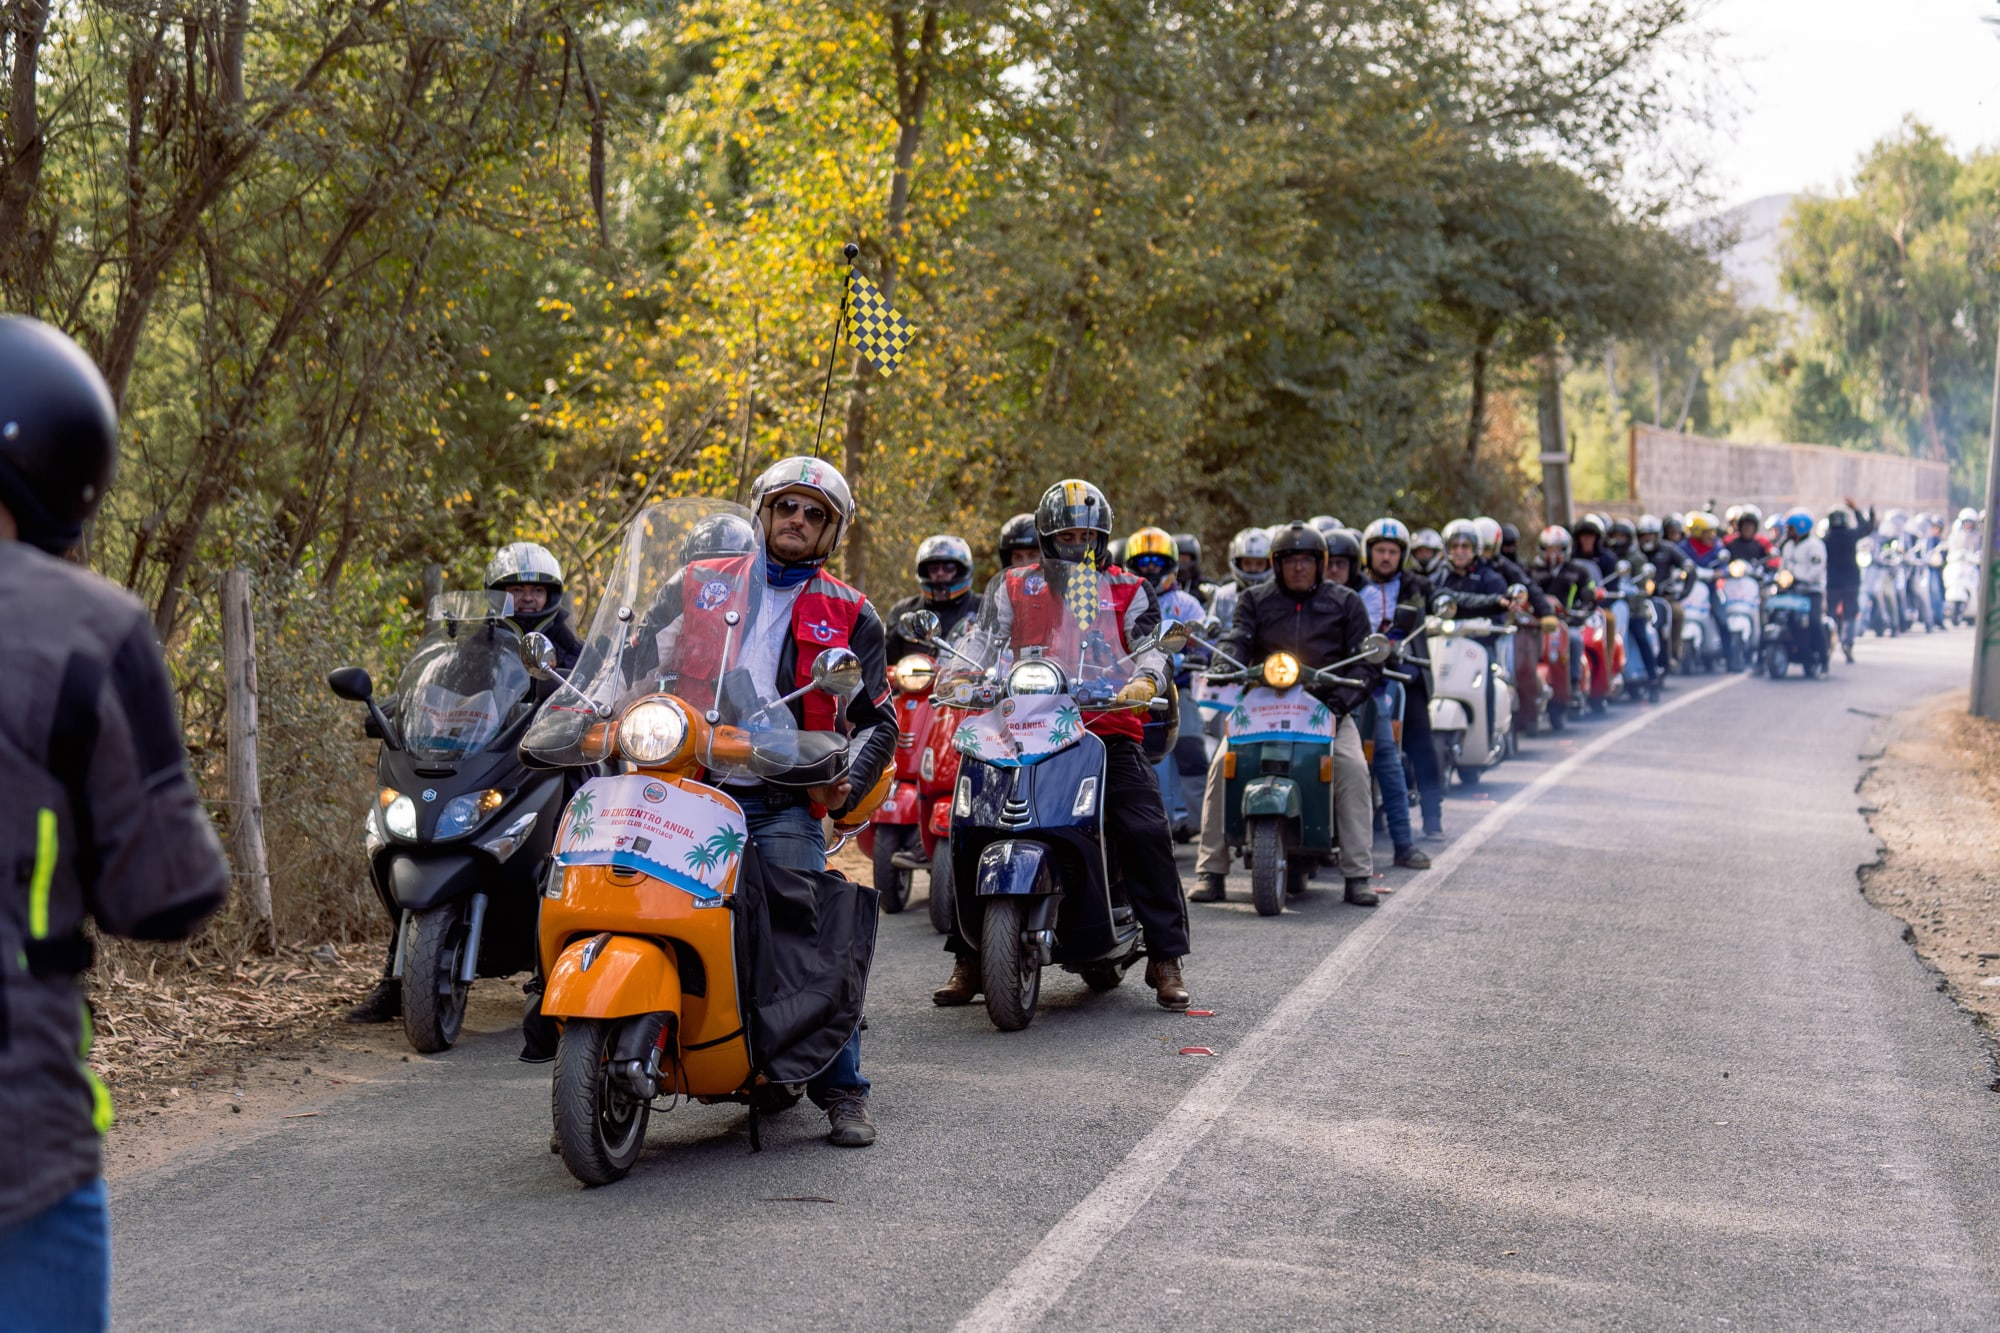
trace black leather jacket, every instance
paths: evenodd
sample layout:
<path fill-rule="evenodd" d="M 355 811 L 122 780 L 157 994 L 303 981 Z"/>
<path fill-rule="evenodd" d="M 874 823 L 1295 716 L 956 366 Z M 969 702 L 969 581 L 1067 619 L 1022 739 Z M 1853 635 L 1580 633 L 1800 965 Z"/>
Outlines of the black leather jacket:
<path fill-rule="evenodd" d="M 1275 651 L 1291 652 L 1305 667 L 1322 667 L 1357 654 L 1371 629 L 1360 596 L 1344 586 L 1323 580 L 1312 592 L 1302 595 L 1289 594 L 1276 579 L 1247 591 L 1238 599 L 1233 626 L 1220 647 L 1231 657 L 1253 667 Z M 1343 666 L 1338 674 L 1364 682 L 1359 686 L 1308 686 L 1309 692 L 1343 715 L 1361 708 L 1379 681 L 1381 667 L 1362 660 Z"/>

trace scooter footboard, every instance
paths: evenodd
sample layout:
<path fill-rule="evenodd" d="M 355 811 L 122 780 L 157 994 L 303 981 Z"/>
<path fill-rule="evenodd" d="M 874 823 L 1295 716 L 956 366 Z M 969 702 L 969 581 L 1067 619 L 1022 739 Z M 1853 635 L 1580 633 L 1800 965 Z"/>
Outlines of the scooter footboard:
<path fill-rule="evenodd" d="M 607 1019 L 652 1013 L 671 1013 L 678 1022 L 682 1004 L 680 970 L 672 953 L 653 941 L 627 936 L 597 936 L 575 941 L 562 951 L 547 980 L 541 1010 L 547 1017 Z"/>

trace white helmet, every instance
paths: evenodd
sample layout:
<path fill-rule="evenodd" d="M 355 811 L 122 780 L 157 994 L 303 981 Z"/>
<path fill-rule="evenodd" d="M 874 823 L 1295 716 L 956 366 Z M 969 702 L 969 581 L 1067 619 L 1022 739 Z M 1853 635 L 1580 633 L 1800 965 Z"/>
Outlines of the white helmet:
<path fill-rule="evenodd" d="M 549 587 L 551 600 L 563 591 L 564 581 L 560 564 L 550 551 L 538 544 L 529 542 L 516 542 L 501 548 L 487 565 L 485 585 L 489 590 L 498 591 L 510 585 L 536 585 Z"/>
<path fill-rule="evenodd" d="M 854 508 L 851 492 L 844 478 L 829 462 L 814 458 L 800 456 L 780 460 L 762 473 L 752 485 L 750 505 L 763 536 L 769 537 L 768 508 L 780 495 L 803 491 L 818 495 L 829 507 L 830 517 L 811 558 L 825 559 L 835 552 L 852 520 Z"/>
<path fill-rule="evenodd" d="M 1957 516 L 1956 523 L 1963 524 L 1969 522 L 1976 523 L 1978 519 L 1977 513 L 1972 509 L 1968 507 L 1960 510 Z"/>
<path fill-rule="evenodd" d="M 1253 527 L 1240 530 L 1231 540 L 1228 556 L 1230 569 L 1238 581 L 1248 587 L 1270 580 L 1271 574 L 1269 568 L 1260 573 L 1248 573 L 1239 565 L 1242 559 L 1262 559 L 1268 562 L 1271 557 L 1271 541 L 1267 529 Z"/>
<path fill-rule="evenodd" d="M 1480 516 L 1471 520 L 1478 534 L 1477 548 L 1480 556 L 1489 560 L 1498 554 L 1503 529 L 1499 521 L 1489 516 Z"/>

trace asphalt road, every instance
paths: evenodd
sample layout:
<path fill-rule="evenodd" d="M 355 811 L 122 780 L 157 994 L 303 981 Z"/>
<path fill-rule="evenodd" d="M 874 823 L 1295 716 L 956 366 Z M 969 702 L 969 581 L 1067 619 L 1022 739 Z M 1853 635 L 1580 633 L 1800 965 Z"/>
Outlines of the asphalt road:
<path fill-rule="evenodd" d="M 313 1118 L 233 1124 L 226 1138 L 114 1186 L 116 1321 L 124 1328 L 1022 1327 L 1861 1327 L 2000 1327 L 2000 1100 L 1988 1048 L 1855 884 L 1876 849 L 1853 796 L 1876 719 L 1966 679 L 1971 641 L 1960 633 L 1876 643 L 1829 683 L 1685 680 L 1660 708 L 1631 708 L 1539 742 L 1446 810 L 1453 845 L 1372 912 L 1319 888 L 1297 912 L 1260 920 L 1244 901 L 1195 907 L 1190 983 L 1212 1019 L 1163 1014 L 1135 977 L 1106 997 L 1055 974 L 1031 1030 L 1001 1035 L 978 1008 L 937 1011 L 927 997 L 948 967 L 921 909 L 884 921 L 864 1049 L 882 1141 L 869 1151 L 832 1150 L 807 1106 L 766 1122 L 764 1153 L 751 1156 L 741 1112 L 697 1105 L 655 1118 L 647 1153 L 627 1181 L 586 1192 L 548 1151 L 548 1070 L 515 1064 L 511 1033 L 486 1033 L 390 1082 L 326 1098 Z"/>

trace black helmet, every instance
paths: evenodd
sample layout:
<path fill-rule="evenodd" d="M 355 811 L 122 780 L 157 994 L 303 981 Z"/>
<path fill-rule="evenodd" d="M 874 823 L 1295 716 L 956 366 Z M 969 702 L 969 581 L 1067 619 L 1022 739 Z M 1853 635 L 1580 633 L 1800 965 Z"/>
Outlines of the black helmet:
<path fill-rule="evenodd" d="M 1501 550 L 1506 551 L 1518 548 L 1520 533 L 1516 524 L 1502 522 L 1501 527 Z"/>
<path fill-rule="evenodd" d="M 997 550 L 999 562 L 1004 569 L 1008 565 L 1010 552 L 1023 549 L 1039 551 L 1040 547 L 1035 514 L 1023 512 L 1012 516 L 1001 526 Z"/>
<path fill-rule="evenodd" d="M 1636 529 L 1630 521 L 1623 518 L 1616 518 L 1610 523 L 1605 545 L 1616 551 L 1623 552 L 1629 550 L 1636 540 Z"/>
<path fill-rule="evenodd" d="M 1191 533 L 1176 533 L 1172 535 L 1180 556 L 1185 559 L 1191 557 L 1199 563 L 1201 556 L 1201 547 L 1198 537 Z"/>
<path fill-rule="evenodd" d="M 1603 546 L 1604 530 L 1593 515 L 1586 515 L 1576 521 L 1571 530 L 1573 540 L 1580 549 L 1582 537 L 1589 536 L 1594 539 L 1593 554 Z"/>
<path fill-rule="evenodd" d="M 684 561 L 691 562 L 717 556 L 737 556 L 750 554 L 756 545 L 756 532 L 749 520 L 733 513 L 720 513 L 702 519 L 691 528 L 684 540 L 683 549 Z"/>
<path fill-rule="evenodd" d="M 1066 479 L 1050 487 L 1042 497 L 1035 515 L 1035 525 L 1042 556 L 1050 560 L 1080 561 L 1092 555 L 1100 568 L 1107 567 L 1113 518 L 1112 509 L 1099 489 L 1089 482 L 1076 479 Z M 1087 547 L 1072 550 L 1059 548 L 1055 538 L 1057 532 L 1081 530 L 1095 534 Z"/>
<path fill-rule="evenodd" d="M 1829 511 L 1826 522 L 1829 528 L 1846 528 L 1849 524 L 1849 513 L 1844 507 L 1835 507 Z"/>
<path fill-rule="evenodd" d="M 1359 534 L 1350 528 L 1338 528 L 1324 535 L 1327 558 L 1344 557 L 1349 561 L 1350 578 L 1362 569 L 1363 563 Z"/>
<path fill-rule="evenodd" d="M 1304 553 L 1315 557 L 1315 584 L 1324 579 L 1328 549 L 1326 538 L 1311 524 L 1301 521 L 1294 521 L 1273 530 L 1270 556 L 1275 578 L 1286 555 Z"/>
<path fill-rule="evenodd" d="M 1669 511 L 1660 519 L 1660 530 L 1663 541 L 1678 542 L 1685 534 L 1685 524 L 1679 514 Z"/>
<path fill-rule="evenodd" d="M 0 500 L 13 516 L 21 540 L 55 555 L 73 547 L 111 484 L 115 469 L 118 427 L 112 395 L 96 365 L 71 339 L 52 327 L 27 317 L 0 316 Z"/>

